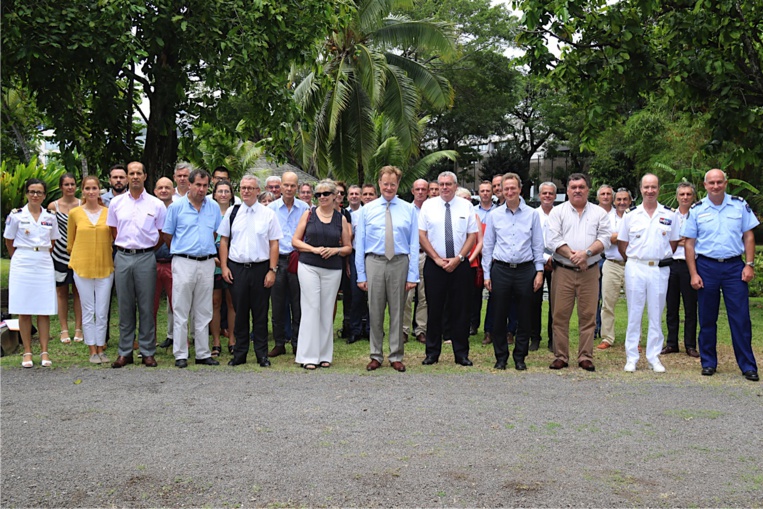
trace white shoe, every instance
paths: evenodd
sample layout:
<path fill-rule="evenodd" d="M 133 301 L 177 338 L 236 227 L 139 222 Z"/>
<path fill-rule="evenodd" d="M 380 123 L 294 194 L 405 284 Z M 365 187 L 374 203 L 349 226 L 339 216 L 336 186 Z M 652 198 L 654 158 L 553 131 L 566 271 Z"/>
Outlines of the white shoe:
<path fill-rule="evenodd" d="M 629 372 L 635 372 L 636 370 L 636 361 L 627 361 L 625 367 L 624 366 L 624 371 Z"/>
<path fill-rule="evenodd" d="M 653 371 L 657 373 L 663 373 L 666 371 L 665 367 L 661 364 L 659 360 L 653 363 L 649 363 Z"/>
<path fill-rule="evenodd" d="M 102 362 L 102 360 L 98 353 L 94 353 L 96 354 L 92 354 L 89 359 L 89 362 L 93 364 L 101 364 Z"/>

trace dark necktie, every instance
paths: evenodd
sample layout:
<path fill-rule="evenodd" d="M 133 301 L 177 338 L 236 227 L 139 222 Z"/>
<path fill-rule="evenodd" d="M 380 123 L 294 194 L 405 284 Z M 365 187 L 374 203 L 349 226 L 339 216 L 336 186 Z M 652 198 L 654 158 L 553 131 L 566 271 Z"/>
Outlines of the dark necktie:
<path fill-rule="evenodd" d="M 452 258 L 455 256 L 453 236 L 452 223 L 451 218 L 450 203 L 445 203 L 446 210 L 445 217 L 445 238 L 446 258 Z"/>

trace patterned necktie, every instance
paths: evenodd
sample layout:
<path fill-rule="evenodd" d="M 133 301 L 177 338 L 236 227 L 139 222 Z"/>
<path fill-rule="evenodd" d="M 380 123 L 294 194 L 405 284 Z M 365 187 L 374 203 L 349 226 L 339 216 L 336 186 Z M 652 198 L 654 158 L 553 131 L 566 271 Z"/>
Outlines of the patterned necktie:
<path fill-rule="evenodd" d="M 450 203 L 445 203 L 446 210 L 445 217 L 445 236 L 446 258 L 452 258 L 455 256 L 453 236 L 452 223 L 451 218 Z"/>
<path fill-rule="evenodd" d="M 392 220 L 390 209 L 390 202 L 387 203 L 385 218 L 385 257 L 390 261 L 395 255 Z"/>

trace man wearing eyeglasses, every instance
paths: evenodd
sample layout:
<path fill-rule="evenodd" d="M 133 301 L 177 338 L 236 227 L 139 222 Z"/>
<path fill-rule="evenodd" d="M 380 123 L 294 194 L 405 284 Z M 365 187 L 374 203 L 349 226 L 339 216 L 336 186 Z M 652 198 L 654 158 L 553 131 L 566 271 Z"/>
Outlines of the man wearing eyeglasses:
<path fill-rule="evenodd" d="M 281 177 L 273 175 L 267 178 L 266 181 L 266 187 L 269 192 L 273 193 L 275 199 L 279 199 L 281 197 L 282 191 L 281 187 L 282 183 Z"/>
<path fill-rule="evenodd" d="M 287 269 L 289 256 L 294 249 L 291 240 L 302 215 L 309 207 L 304 201 L 295 199 L 298 183 L 298 177 L 296 173 L 287 171 L 282 175 L 281 182 L 282 196 L 267 206 L 276 213 L 283 236 L 279 241 L 278 269 L 274 285 L 271 290 L 272 310 L 272 330 L 275 346 L 269 353 L 269 357 L 276 357 L 286 353 L 286 317 L 291 316 L 291 342 L 293 353 L 296 353 L 301 316 L 300 303 L 300 288 L 297 274 L 289 273 Z"/>
<path fill-rule="evenodd" d="M 233 357 L 227 365 L 232 366 L 246 363 L 249 347 L 250 327 L 250 313 L 252 320 L 252 330 L 254 334 L 254 350 L 260 367 L 271 366 L 268 356 L 268 335 L 267 320 L 271 288 L 275 282 L 278 267 L 279 241 L 283 236 L 275 212 L 259 203 L 257 199 L 260 192 L 259 179 L 253 175 L 245 175 L 239 184 L 243 204 L 228 208 L 217 231 L 221 235 L 220 256 L 222 275 L 225 281 L 232 285 L 231 291 L 236 315 L 234 328 L 235 344 Z"/>
<path fill-rule="evenodd" d="M 464 263 L 475 242 L 479 226 L 472 205 L 468 200 L 456 199 L 457 178 L 454 173 L 445 171 L 438 176 L 440 196 L 425 201 L 418 216 L 419 242 L 427 257 L 424 268 L 424 276 L 427 282 L 426 291 L 428 310 L 426 349 L 426 356 L 422 364 L 431 365 L 439 361 L 443 337 L 443 313 L 448 313 L 451 319 L 452 345 L 456 364 L 467 366 L 474 365 L 469 358 L 469 317 L 468 308 L 461 298 L 464 290 L 473 284 L 469 263 Z M 449 296 L 449 309 L 444 309 Z"/>
<path fill-rule="evenodd" d="M 615 342 L 615 317 L 614 313 L 616 305 L 625 282 L 625 262 L 617 247 L 618 232 L 625 212 L 631 208 L 632 199 L 630 191 L 625 188 L 619 188 L 615 196 L 615 206 L 608 214 L 612 230 L 611 245 L 604 253 L 605 260 L 602 266 L 601 289 L 602 298 L 601 311 L 601 335 L 602 341 L 596 348 L 600 350 L 609 349 Z"/>

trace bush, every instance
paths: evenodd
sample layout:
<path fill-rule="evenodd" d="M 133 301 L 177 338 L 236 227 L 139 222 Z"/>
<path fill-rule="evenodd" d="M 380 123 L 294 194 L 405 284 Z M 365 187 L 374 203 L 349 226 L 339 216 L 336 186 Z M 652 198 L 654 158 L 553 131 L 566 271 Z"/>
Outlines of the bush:
<path fill-rule="evenodd" d="M 749 284 L 749 293 L 750 297 L 763 297 L 763 246 L 756 246 L 755 260 L 755 276 Z"/>
<path fill-rule="evenodd" d="M 2 161 L 0 183 L 2 206 L 1 211 L 4 219 L 12 209 L 21 207 L 25 204 L 24 185 L 28 178 L 37 178 L 47 183 L 47 193 L 46 200 L 50 201 L 55 198 L 59 189 L 59 178 L 67 171 L 60 163 L 52 161 L 45 165 L 38 162 L 37 158 L 33 157 L 28 164 L 18 163 L 13 170 L 8 170 L 6 161 Z"/>

